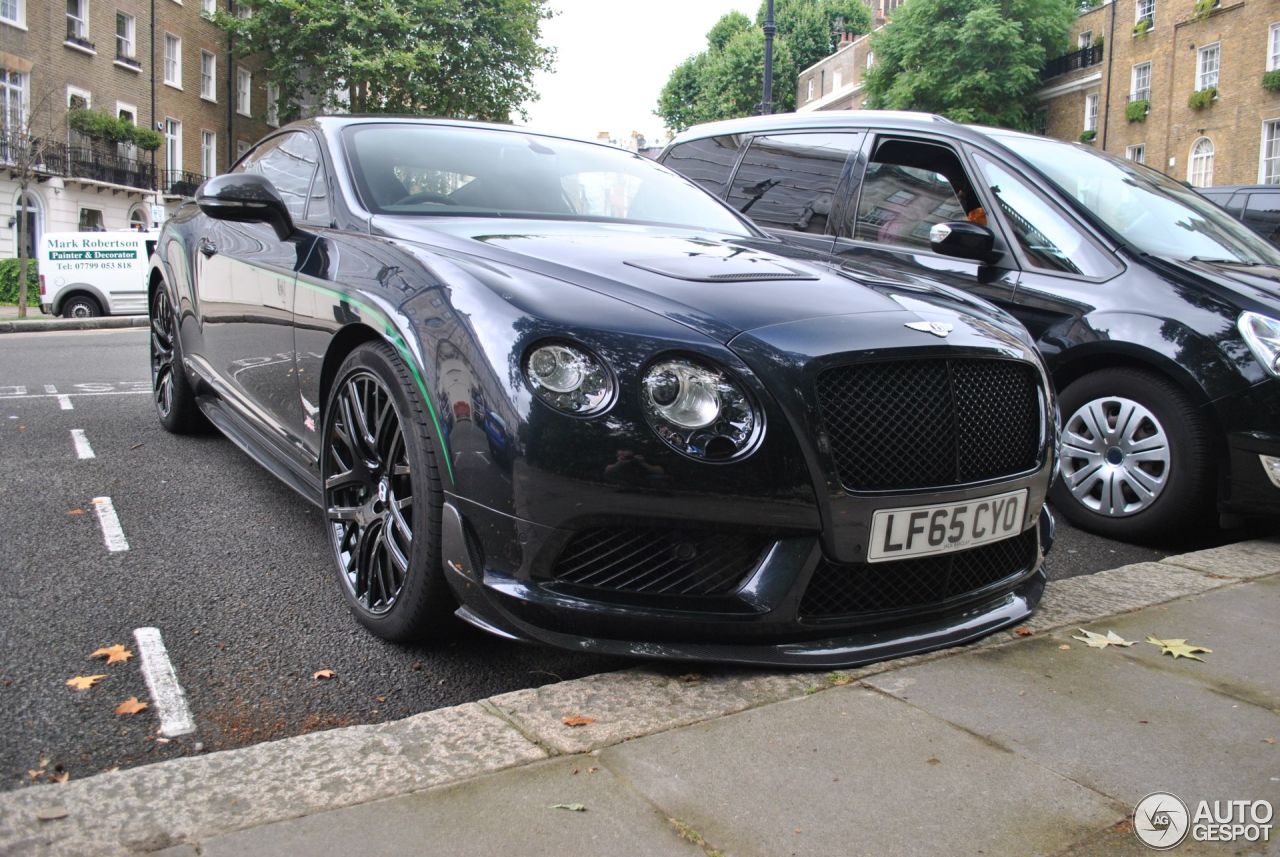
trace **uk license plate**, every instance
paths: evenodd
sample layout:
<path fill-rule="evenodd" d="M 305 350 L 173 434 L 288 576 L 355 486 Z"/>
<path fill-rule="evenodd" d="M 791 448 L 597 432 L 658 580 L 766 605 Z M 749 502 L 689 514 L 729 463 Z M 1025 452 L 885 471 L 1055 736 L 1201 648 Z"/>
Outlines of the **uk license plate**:
<path fill-rule="evenodd" d="M 872 563 L 953 552 L 1001 540 L 1018 534 L 1021 530 L 1028 493 L 1027 488 L 997 495 L 960 502 L 881 510 L 874 513 L 867 562 Z"/>

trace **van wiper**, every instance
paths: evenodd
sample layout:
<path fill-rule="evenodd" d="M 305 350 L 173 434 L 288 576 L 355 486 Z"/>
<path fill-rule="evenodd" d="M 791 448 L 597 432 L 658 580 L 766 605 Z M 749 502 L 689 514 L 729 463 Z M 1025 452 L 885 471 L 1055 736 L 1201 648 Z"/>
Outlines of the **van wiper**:
<path fill-rule="evenodd" d="M 1257 266 L 1261 263 L 1249 261 L 1234 259 L 1220 259 L 1196 256 L 1192 256 L 1189 260 L 1195 262 L 1241 266 L 1250 267 Z"/>

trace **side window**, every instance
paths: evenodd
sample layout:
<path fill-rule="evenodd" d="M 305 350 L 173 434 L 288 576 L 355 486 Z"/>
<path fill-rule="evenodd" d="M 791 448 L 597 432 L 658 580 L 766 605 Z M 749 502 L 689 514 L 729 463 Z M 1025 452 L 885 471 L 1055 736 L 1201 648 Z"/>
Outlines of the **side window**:
<path fill-rule="evenodd" d="M 236 168 L 235 172 L 256 173 L 270 180 L 285 203 L 292 217 L 297 221 L 305 218 L 313 177 L 316 172 L 319 156 L 318 148 L 311 136 L 302 132 L 292 132 L 273 137 L 254 148 Z"/>
<path fill-rule="evenodd" d="M 673 147 L 662 161 L 663 165 L 685 176 L 717 196 L 722 197 L 735 163 L 742 138 L 738 134 L 694 140 Z"/>
<path fill-rule="evenodd" d="M 763 227 L 821 234 L 826 234 L 835 202 L 835 194 L 848 156 L 859 144 L 861 133 L 797 133 L 784 135 L 758 137 L 753 140 L 734 178 L 728 203 Z"/>
<path fill-rule="evenodd" d="M 1117 267 L 1102 250 L 1089 241 L 1075 225 L 1038 196 L 1030 185 L 1013 175 L 1010 171 L 979 154 L 975 155 L 983 180 L 1029 265 L 1043 271 L 1099 277 L 1113 274 Z"/>
<path fill-rule="evenodd" d="M 1244 223 L 1264 238 L 1274 242 L 1280 235 L 1280 192 L 1253 192 L 1248 198 L 1243 217 Z"/>
<path fill-rule="evenodd" d="M 852 234 L 856 240 L 906 247 L 915 250 L 930 251 L 929 231 L 932 226 L 942 222 L 968 219 L 985 225 L 985 213 L 979 205 L 968 177 L 957 155 L 945 145 L 886 138 L 878 143 L 874 156 L 868 164 L 860 187 Z"/>

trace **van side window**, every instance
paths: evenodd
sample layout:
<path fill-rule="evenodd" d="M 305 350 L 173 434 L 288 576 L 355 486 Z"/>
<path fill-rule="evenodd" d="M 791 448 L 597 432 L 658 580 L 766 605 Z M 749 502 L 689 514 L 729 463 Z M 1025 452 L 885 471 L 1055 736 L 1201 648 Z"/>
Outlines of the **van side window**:
<path fill-rule="evenodd" d="M 937 223 L 968 219 L 985 225 L 985 214 L 975 196 L 970 182 L 956 154 L 946 146 L 898 139 L 887 139 L 880 142 L 866 170 L 860 189 L 852 235 L 856 240 L 895 245 L 930 252 L 929 229 Z"/>
<path fill-rule="evenodd" d="M 1090 242 L 1078 228 L 1039 197 L 1031 187 L 1007 170 L 981 155 L 974 155 L 986 185 L 1030 266 L 1051 272 L 1103 277 L 1115 273 L 1116 268 L 1103 251 Z"/>
<path fill-rule="evenodd" d="M 730 205 L 763 227 L 827 235 L 836 192 L 846 161 L 861 139 L 861 135 L 854 133 L 797 133 L 756 138 L 752 142 L 734 178 L 728 201 Z"/>
<path fill-rule="evenodd" d="M 738 135 L 729 135 L 694 140 L 674 146 L 662 160 L 663 164 L 695 182 L 718 197 L 722 197 L 736 161 L 742 137 Z"/>

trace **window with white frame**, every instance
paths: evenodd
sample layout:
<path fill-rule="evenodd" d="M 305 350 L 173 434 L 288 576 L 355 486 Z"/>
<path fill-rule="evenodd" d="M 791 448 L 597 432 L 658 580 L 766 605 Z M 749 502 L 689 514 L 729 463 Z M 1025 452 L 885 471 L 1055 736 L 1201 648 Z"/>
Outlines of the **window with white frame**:
<path fill-rule="evenodd" d="M 1213 87 L 1217 87 L 1219 79 L 1221 46 L 1219 42 L 1199 48 L 1197 58 L 1197 90 L 1203 90 Z"/>
<path fill-rule="evenodd" d="M 201 174 L 207 178 L 217 174 L 216 165 L 216 133 L 208 130 L 201 130 Z"/>
<path fill-rule="evenodd" d="M 246 116 L 251 116 L 251 96 L 252 78 L 251 73 L 240 67 L 237 71 L 237 82 L 236 109 L 239 114 Z"/>
<path fill-rule="evenodd" d="M 216 12 L 216 0 L 201 0 L 201 7 L 202 13 L 208 16 L 213 16 Z"/>
<path fill-rule="evenodd" d="M 25 0 L 0 0 L 0 22 L 10 23 L 20 27 L 25 27 Z"/>
<path fill-rule="evenodd" d="M 1150 100 L 1151 93 L 1150 89 L 1152 68 L 1151 61 L 1132 66 L 1131 79 L 1130 101 Z"/>
<path fill-rule="evenodd" d="M 245 5 L 244 0 L 239 0 L 236 7 L 236 17 L 243 19 L 248 19 L 252 17 L 252 9 L 247 5 Z"/>
<path fill-rule="evenodd" d="M 1267 184 L 1280 184 L 1280 119 L 1268 121 L 1263 123 L 1259 182 Z"/>
<path fill-rule="evenodd" d="M 116 101 L 117 118 L 132 125 L 137 125 L 137 105 Z M 119 154 L 127 159 L 134 159 L 137 155 L 137 145 L 130 141 L 125 141 L 117 144 L 117 150 Z"/>
<path fill-rule="evenodd" d="M 1155 0 L 1137 0 L 1135 7 L 1135 23 L 1147 20 L 1152 27 L 1154 24 Z"/>
<path fill-rule="evenodd" d="M 1093 35 L 1091 30 L 1082 32 L 1078 35 L 1077 44 L 1078 49 L 1084 49 L 1092 47 L 1093 41 Z"/>
<path fill-rule="evenodd" d="M 814 95 L 814 81 L 812 77 L 807 81 L 806 94 L 806 101 L 813 99 Z"/>
<path fill-rule="evenodd" d="M 837 69 L 833 71 L 833 92 L 839 90 L 843 84 L 843 74 L 842 70 Z"/>
<path fill-rule="evenodd" d="M 202 98 L 212 101 L 216 101 L 216 56 L 208 51 L 200 50 L 200 94 Z"/>
<path fill-rule="evenodd" d="M 66 7 L 67 29 L 67 39 L 72 40 L 87 41 L 88 33 L 89 0 L 67 0 Z"/>
<path fill-rule="evenodd" d="M 249 141 L 237 138 L 236 149 L 237 160 L 242 157 L 249 149 L 250 145 Z"/>
<path fill-rule="evenodd" d="M 136 46 L 136 20 L 134 16 L 117 11 L 116 18 L 116 55 L 120 58 L 131 59 L 135 58 Z"/>
<path fill-rule="evenodd" d="M 1145 163 L 1145 144 L 1127 145 L 1125 157 L 1129 160 L 1139 163 Z"/>
<path fill-rule="evenodd" d="M 1273 70 L 1280 69 L 1280 23 L 1271 25 L 1269 32 L 1268 41 L 1267 70 Z"/>
<path fill-rule="evenodd" d="M 163 83 L 181 89 L 181 39 L 173 34 L 165 33 L 163 51 Z"/>
<path fill-rule="evenodd" d="M 866 62 L 866 68 L 869 69 L 874 65 L 875 55 L 873 51 L 868 51 Z"/>
<path fill-rule="evenodd" d="M 173 172 L 182 171 L 182 130 L 180 121 L 172 118 L 166 117 L 164 121 L 164 130 L 166 169 Z"/>
<path fill-rule="evenodd" d="M 7 132 L 26 128 L 28 75 L 0 68 L 0 131 Z"/>
<path fill-rule="evenodd" d="M 265 120 L 268 125 L 272 127 L 279 127 L 279 85 L 269 82 L 265 86 L 266 94 L 266 115 Z"/>
<path fill-rule="evenodd" d="M 1214 147 L 1212 141 L 1205 137 L 1201 137 L 1192 145 L 1188 168 L 1188 182 L 1195 187 L 1209 187 L 1213 183 Z"/>
<path fill-rule="evenodd" d="M 1096 131 L 1098 126 L 1098 118 L 1100 97 L 1098 93 L 1092 93 L 1085 96 L 1084 131 Z"/>

